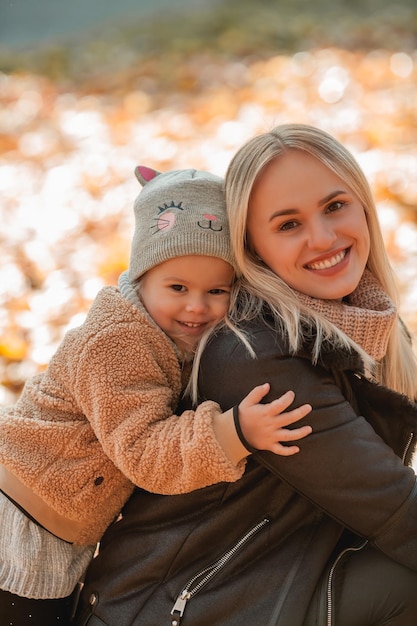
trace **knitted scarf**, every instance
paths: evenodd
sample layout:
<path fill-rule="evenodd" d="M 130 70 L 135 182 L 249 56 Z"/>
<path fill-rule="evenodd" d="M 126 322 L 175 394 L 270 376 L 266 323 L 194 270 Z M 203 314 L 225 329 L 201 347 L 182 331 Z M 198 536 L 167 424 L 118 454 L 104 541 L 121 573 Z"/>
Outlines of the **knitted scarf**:
<path fill-rule="evenodd" d="M 356 289 L 343 301 L 317 299 L 297 291 L 297 297 L 304 306 L 314 310 L 338 327 L 376 361 L 380 361 L 384 356 L 386 352 L 391 329 L 397 317 L 396 307 L 388 295 L 384 292 L 376 279 L 369 270 L 365 270 L 360 282 Z"/>

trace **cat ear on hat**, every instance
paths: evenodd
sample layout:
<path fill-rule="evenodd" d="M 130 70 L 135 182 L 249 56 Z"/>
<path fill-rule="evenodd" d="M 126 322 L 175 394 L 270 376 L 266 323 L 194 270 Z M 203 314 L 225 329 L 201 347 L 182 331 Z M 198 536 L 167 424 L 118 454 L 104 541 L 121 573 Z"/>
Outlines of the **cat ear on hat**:
<path fill-rule="evenodd" d="M 145 166 L 140 165 L 135 168 L 135 175 L 139 182 L 142 186 L 146 185 L 152 179 L 161 174 L 161 172 Z"/>

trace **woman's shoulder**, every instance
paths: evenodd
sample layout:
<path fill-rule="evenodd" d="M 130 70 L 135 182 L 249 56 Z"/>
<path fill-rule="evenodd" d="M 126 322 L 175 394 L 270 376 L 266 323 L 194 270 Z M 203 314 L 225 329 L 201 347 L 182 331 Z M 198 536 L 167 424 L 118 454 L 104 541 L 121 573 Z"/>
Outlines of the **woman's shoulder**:
<path fill-rule="evenodd" d="M 348 348 L 335 347 L 334 343 L 329 340 L 323 342 L 317 359 L 313 356 L 316 337 L 313 329 L 300 326 L 299 345 L 297 349 L 292 349 L 285 327 L 265 310 L 258 317 L 241 321 L 234 327 L 223 326 L 213 333 L 204 351 L 208 355 L 216 359 L 220 356 L 225 359 L 232 358 L 244 359 L 263 358 L 273 355 L 277 357 L 296 357 L 316 363 L 327 369 L 362 371 L 364 365 L 359 355 Z"/>
<path fill-rule="evenodd" d="M 289 346 L 285 332 L 275 324 L 273 318 L 263 315 L 256 318 L 240 321 L 238 324 L 230 326 L 223 325 L 212 334 L 205 350 L 209 350 L 215 352 L 221 351 L 223 354 L 227 353 L 247 358 L 273 351 L 285 354 L 289 353 Z"/>

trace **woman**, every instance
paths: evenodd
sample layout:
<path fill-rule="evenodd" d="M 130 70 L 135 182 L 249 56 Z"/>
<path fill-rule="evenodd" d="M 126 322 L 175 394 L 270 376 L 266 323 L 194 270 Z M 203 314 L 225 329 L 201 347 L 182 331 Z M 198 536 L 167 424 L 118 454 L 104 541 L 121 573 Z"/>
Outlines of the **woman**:
<path fill-rule="evenodd" d="M 409 464 L 414 447 L 417 422 L 417 368 L 408 333 L 397 317 L 395 290 L 370 190 L 362 171 L 348 151 L 324 131 L 303 125 L 284 125 L 251 140 L 238 151 L 226 174 L 226 191 L 232 242 L 243 281 L 234 312 L 240 335 L 225 327 L 206 345 L 200 362 L 199 397 L 217 399 L 223 410 L 234 406 L 235 423 L 243 444 L 250 435 L 239 422 L 238 402 L 255 384 L 270 382 L 272 399 L 291 387 L 298 403 L 310 402 L 314 408 L 308 419 L 314 432 L 300 443 L 300 454 L 285 459 L 268 452 L 251 449 L 244 476 L 235 483 L 215 485 L 183 496 L 161 497 L 137 490 L 124 509 L 123 518 L 106 532 L 99 557 L 93 561 L 87 574 L 77 624 L 92 626 L 162 625 L 279 626 L 413 626 L 417 609 L 417 479 Z M 244 332 L 251 351 L 240 336 Z"/>

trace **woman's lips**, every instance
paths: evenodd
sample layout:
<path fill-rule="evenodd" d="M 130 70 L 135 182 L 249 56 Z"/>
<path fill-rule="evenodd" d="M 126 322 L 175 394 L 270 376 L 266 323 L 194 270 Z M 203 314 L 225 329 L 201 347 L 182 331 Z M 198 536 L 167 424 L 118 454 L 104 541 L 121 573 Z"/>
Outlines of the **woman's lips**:
<path fill-rule="evenodd" d="M 336 266 L 343 261 L 347 254 L 349 250 L 345 249 L 329 257 L 315 262 L 309 263 L 305 265 L 306 268 L 312 270 L 326 270 L 332 268 Z"/>

